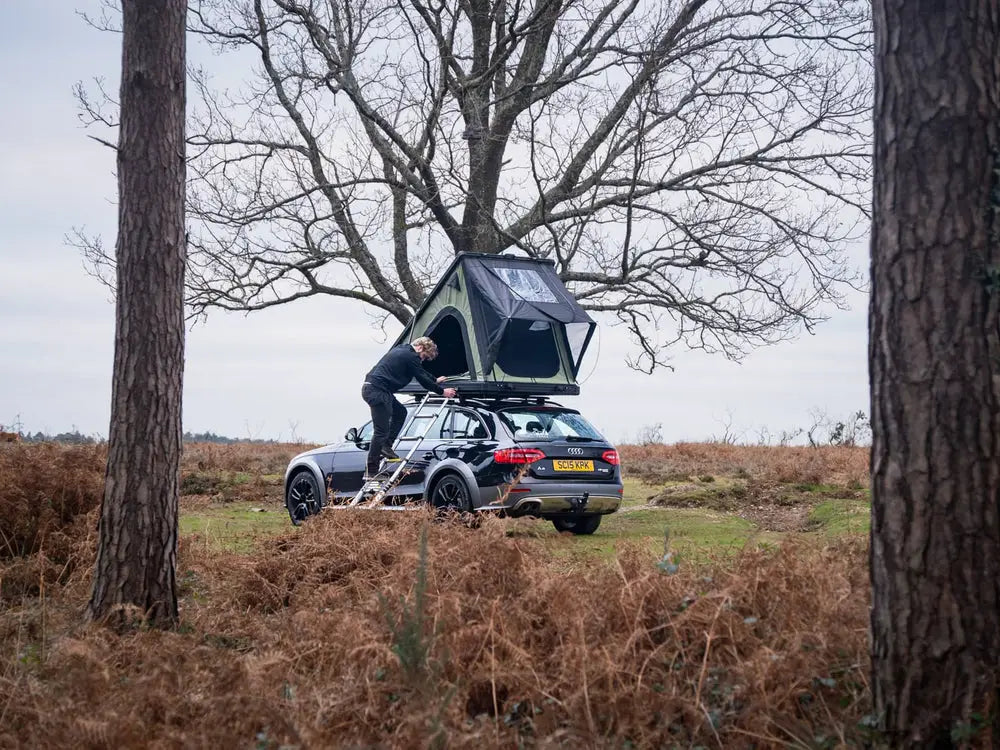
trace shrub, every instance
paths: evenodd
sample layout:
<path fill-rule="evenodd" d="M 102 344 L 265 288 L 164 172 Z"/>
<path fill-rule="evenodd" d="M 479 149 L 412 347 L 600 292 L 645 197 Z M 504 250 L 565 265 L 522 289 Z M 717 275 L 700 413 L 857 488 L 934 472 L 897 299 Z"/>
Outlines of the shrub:
<path fill-rule="evenodd" d="M 0 560 L 31 555 L 44 547 L 50 558 L 56 551 L 47 542 L 53 533 L 67 529 L 79 518 L 99 506 L 102 499 L 107 448 L 96 445 L 69 446 L 52 443 L 17 444 L 0 448 Z"/>

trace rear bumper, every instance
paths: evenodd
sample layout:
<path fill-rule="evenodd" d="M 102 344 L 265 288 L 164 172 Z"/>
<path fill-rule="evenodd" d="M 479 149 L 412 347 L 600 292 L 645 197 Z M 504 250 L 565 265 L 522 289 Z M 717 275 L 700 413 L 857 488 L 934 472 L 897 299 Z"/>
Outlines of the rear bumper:
<path fill-rule="evenodd" d="M 564 495 L 530 496 L 518 499 L 506 510 L 507 514 L 512 516 L 527 515 L 556 515 L 586 513 L 590 514 L 599 513 L 604 514 L 611 513 L 617 510 L 621 503 L 621 496 L 594 495 L 587 492 L 580 495 Z"/>
<path fill-rule="evenodd" d="M 605 514 L 615 512 L 620 507 L 622 500 L 621 486 L 616 484 L 558 484 L 554 486 L 546 482 L 547 486 L 532 485 L 526 489 L 523 484 L 516 488 L 523 491 L 513 491 L 506 495 L 500 494 L 476 509 L 483 511 L 500 511 L 510 516 L 534 515 L 539 516 L 555 516 L 585 513 L 590 514 Z"/>

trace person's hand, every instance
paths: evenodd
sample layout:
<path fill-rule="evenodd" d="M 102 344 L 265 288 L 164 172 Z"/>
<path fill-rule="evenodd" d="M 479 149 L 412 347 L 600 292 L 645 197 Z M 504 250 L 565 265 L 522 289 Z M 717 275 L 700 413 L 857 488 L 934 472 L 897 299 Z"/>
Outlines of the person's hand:
<path fill-rule="evenodd" d="M 436 382 L 440 384 L 440 383 L 444 382 L 447 378 L 447 376 L 441 376 L 436 379 Z"/>
<path fill-rule="evenodd" d="M 454 388 L 444 388 L 443 395 L 447 398 L 451 399 L 457 397 L 457 390 Z"/>

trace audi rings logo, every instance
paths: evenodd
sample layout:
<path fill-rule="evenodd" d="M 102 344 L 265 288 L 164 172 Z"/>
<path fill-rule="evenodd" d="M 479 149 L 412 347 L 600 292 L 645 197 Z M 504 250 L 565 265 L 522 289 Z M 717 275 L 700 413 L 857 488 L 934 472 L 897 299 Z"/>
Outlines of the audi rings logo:
<path fill-rule="evenodd" d="M 569 448 L 567 452 L 570 455 L 583 455 L 584 451 L 582 448 Z"/>

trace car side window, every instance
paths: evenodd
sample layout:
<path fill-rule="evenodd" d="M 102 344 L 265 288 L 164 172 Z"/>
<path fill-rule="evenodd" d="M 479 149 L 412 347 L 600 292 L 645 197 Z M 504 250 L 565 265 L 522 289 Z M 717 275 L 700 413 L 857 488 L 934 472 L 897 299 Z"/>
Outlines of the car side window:
<path fill-rule="evenodd" d="M 443 439 L 466 440 L 488 438 L 489 434 L 481 419 L 474 412 L 458 409 L 453 409 L 451 415 L 451 419 L 442 434 Z"/>
<path fill-rule="evenodd" d="M 373 422 L 369 422 L 359 429 L 359 442 L 370 442 L 373 434 Z"/>
<path fill-rule="evenodd" d="M 442 435 L 442 430 L 447 414 L 447 410 L 438 415 L 436 410 L 426 409 L 414 417 L 405 428 L 401 435 L 403 437 L 419 437 L 424 434 L 424 430 L 429 429 L 424 437 L 427 439 L 441 439 Z"/>

